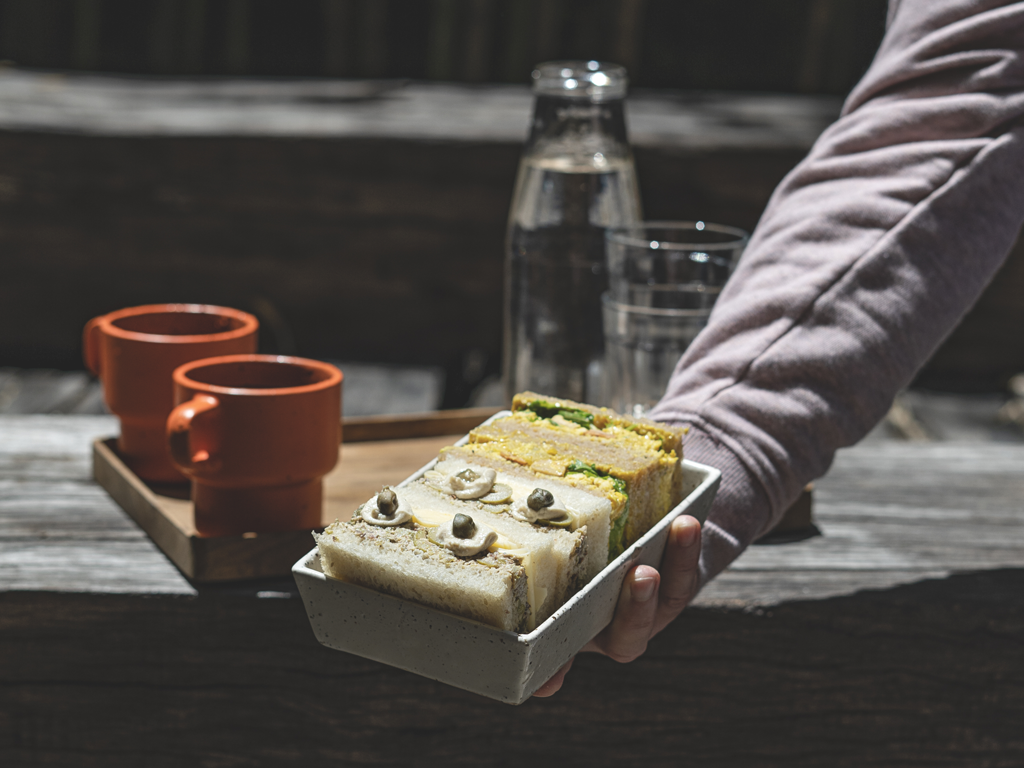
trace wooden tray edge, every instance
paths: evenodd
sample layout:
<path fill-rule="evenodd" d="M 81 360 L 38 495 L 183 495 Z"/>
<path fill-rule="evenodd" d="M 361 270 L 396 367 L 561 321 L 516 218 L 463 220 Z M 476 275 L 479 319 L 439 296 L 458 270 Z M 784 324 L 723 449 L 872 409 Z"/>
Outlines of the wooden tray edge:
<path fill-rule="evenodd" d="M 116 438 L 103 438 L 93 441 L 93 474 L 95 479 L 188 579 L 195 582 L 221 582 L 247 579 L 289 576 L 293 563 L 311 548 L 310 532 L 305 530 L 282 533 L 251 534 L 229 537 L 204 538 L 184 529 L 162 511 L 156 494 L 120 460 L 113 448 Z"/>
<path fill-rule="evenodd" d="M 187 578 L 194 578 L 196 564 L 190 535 L 176 523 L 161 512 L 156 497 L 146 484 L 133 473 L 119 458 L 111 446 L 117 438 L 97 438 L 93 443 L 93 476 L 114 500 L 142 529 Z"/>
<path fill-rule="evenodd" d="M 349 443 L 424 437 L 435 437 L 466 434 L 502 409 L 493 407 L 445 410 L 427 413 L 347 418 L 343 420 L 343 443 Z"/>

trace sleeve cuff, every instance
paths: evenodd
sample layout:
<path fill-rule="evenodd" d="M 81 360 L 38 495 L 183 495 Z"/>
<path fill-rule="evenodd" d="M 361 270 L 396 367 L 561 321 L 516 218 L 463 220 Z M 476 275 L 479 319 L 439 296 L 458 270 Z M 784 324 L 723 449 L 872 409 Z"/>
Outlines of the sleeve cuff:
<path fill-rule="evenodd" d="M 760 481 L 735 454 L 700 428 L 682 421 L 675 421 L 676 425 L 690 427 L 684 441 L 684 458 L 716 468 L 722 472 L 721 484 L 702 530 L 702 543 L 700 566 L 701 587 L 723 570 L 744 551 L 749 544 L 766 530 L 771 521 L 771 509 L 768 497 Z"/>

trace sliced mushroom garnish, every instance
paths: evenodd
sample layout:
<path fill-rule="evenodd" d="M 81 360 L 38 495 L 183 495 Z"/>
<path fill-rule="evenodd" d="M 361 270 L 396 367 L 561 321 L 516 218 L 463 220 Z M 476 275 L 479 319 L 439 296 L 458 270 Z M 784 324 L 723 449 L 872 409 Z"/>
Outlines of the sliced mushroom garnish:
<path fill-rule="evenodd" d="M 513 494 L 513 489 L 508 485 L 501 483 L 495 483 L 490 492 L 476 501 L 488 504 L 503 504 L 511 501 Z"/>
<path fill-rule="evenodd" d="M 401 525 L 412 519 L 412 513 L 408 504 L 390 487 L 384 487 L 373 499 L 362 506 L 360 515 L 364 521 L 378 526 L 389 527 Z"/>
<path fill-rule="evenodd" d="M 498 540 L 498 534 L 492 529 L 485 525 L 478 523 L 469 515 L 458 513 L 451 519 L 429 530 L 428 537 L 433 543 L 448 549 L 455 555 L 459 557 L 472 557 L 486 550 Z"/>
<path fill-rule="evenodd" d="M 542 522 L 560 527 L 568 526 L 572 520 L 571 514 L 561 501 L 556 498 L 551 492 L 541 488 L 535 488 L 525 500 L 521 500 L 514 505 L 512 512 L 513 517 L 526 522 Z"/>
<path fill-rule="evenodd" d="M 420 526 L 427 528 L 435 527 L 451 520 L 453 516 L 452 513 L 421 507 L 413 511 L 413 522 Z"/>
<path fill-rule="evenodd" d="M 449 488 L 456 498 L 463 500 L 471 500 L 480 498 L 490 493 L 495 482 L 497 474 L 495 470 L 487 468 L 480 468 L 476 469 L 468 467 L 450 476 L 449 481 Z"/>
<path fill-rule="evenodd" d="M 447 475 L 437 470 L 427 470 L 423 476 L 424 480 L 430 485 L 439 486 L 447 484 Z"/>

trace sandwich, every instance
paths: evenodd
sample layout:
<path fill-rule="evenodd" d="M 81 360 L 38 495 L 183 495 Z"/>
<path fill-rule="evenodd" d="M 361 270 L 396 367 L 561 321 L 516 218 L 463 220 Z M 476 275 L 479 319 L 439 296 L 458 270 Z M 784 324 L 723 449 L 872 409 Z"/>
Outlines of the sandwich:
<path fill-rule="evenodd" d="M 358 508 L 349 522 L 335 521 L 316 537 L 322 570 L 327 575 L 509 631 L 525 632 L 534 624 L 531 595 L 532 552 L 500 538 L 496 532 L 463 513 L 448 514 L 448 510 L 422 509 L 415 516 L 401 489 L 386 488 Z"/>
<path fill-rule="evenodd" d="M 512 415 L 471 430 L 467 445 L 444 449 L 435 465 L 421 477 L 394 488 L 385 488 L 354 511 L 351 521 L 337 521 L 316 537 L 324 574 L 510 631 L 529 631 L 547 618 L 681 500 L 681 431 L 645 420 L 626 417 L 609 410 L 524 392 L 514 398 Z"/>
<path fill-rule="evenodd" d="M 610 561 L 637 540 L 682 500 L 682 430 L 648 420 L 626 417 L 611 410 L 525 392 L 514 396 L 512 415 L 472 430 L 469 437 L 475 453 L 496 456 L 528 468 L 535 474 L 559 478 L 575 486 L 590 488 L 608 498 L 614 508 L 607 555 Z"/>

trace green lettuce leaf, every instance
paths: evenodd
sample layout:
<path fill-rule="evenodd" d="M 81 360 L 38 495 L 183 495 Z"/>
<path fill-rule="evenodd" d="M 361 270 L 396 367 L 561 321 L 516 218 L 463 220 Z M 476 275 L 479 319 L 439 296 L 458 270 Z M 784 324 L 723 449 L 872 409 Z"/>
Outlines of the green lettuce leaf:
<path fill-rule="evenodd" d="M 607 478 L 611 480 L 615 490 L 627 496 L 625 508 L 619 518 L 613 522 L 609 535 L 608 556 L 609 563 L 624 551 L 623 538 L 629 514 L 629 499 L 626 490 L 625 482 L 618 478 L 611 477 L 606 473 L 601 472 L 593 465 L 575 459 L 567 466 L 566 474 L 577 473 L 596 478 Z"/>
<path fill-rule="evenodd" d="M 534 413 L 538 416 L 545 419 L 550 419 L 557 415 L 580 426 L 588 429 L 593 427 L 594 417 L 592 413 L 577 409 L 564 409 L 546 401 L 535 400 L 528 404 L 524 409 Z"/>
<path fill-rule="evenodd" d="M 613 522 L 609 533 L 608 562 L 610 562 L 620 555 L 624 551 L 623 540 L 626 524 L 629 514 L 629 502 L 627 497 L 626 505 L 621 516 Z"/>
<path fill-rule="evenodd" d="M 578 460 L 574 460 L 567 466 L 566 473 L 577 473 L 596 478 L 607 478 L 611 480 L 615 490 L 626 495 L 626 485 L 624 481 L 620 479 L 612 477 L 607 474 L 597 470 L 595 466 Z"/>

